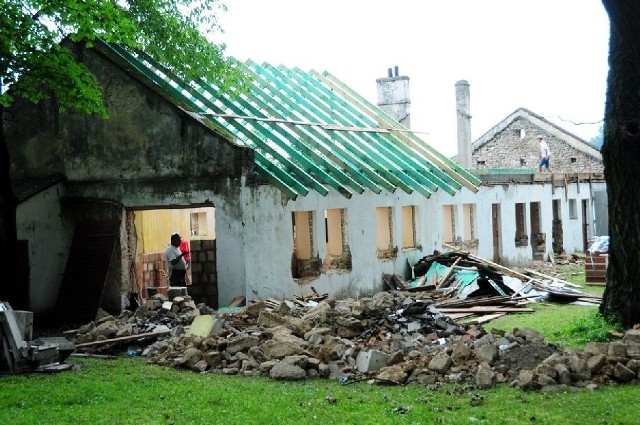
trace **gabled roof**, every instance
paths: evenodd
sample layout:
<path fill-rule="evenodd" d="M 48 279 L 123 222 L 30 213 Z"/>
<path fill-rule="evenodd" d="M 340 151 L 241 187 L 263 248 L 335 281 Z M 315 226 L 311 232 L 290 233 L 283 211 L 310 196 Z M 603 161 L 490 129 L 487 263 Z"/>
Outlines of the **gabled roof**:
<path fill-rule="evenodd" d="M 472 143 L 472 152 L 474 152 L 488 142 L 493 139 L 496 135 L 504 130 L 514 121 L 519 118 L 526 119 L 543 130 L 547 133 L 564 142 L 581 152 L 593 157 L 602 162 L 601 152 L 586 141 L 554 124 L 542 117 L 525 108 L 519 108 L 512 113 Z"/>
<path fill-rule="evenodd" d="M 383 190 L 393 192 L 398 188 L 407 193 L 418 192 L 428 197 L 439 188 L 452 195 L 464 186 L 475 192 L 481 182 L 472 174 L 435 150 L 376 106 L 367 101 L 331 74 L 246 61 L 239 66 L 253 79 L 250 93 L 233 96 L 221 91 L 214 81 L 183 81 L 148 56 L 133 54 L 117 46 L 101 44 L 100 50 L 124 63 L 166 97 L 193 117 L 235 143 L 252 149 L 255 153 L 255 165 L 260 174 L 294 200 L 299 195 L 305 196 L 313 190 L 325 196 L 331 187 L 348 198 L 367 189 L 379 194 Z"/>

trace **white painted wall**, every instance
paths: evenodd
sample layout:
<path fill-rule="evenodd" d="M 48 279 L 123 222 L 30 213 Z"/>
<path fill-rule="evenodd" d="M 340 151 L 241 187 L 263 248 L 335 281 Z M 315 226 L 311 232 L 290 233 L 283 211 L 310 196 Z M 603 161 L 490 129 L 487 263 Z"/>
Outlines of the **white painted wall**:
<path fill-rule="evenodd" d="M 582 200 L 587 199 L 591 208 L 589 183 L 569 184 L 566 195 L 563 187 L 552 192 L 550 183 L 484 186 L 477 194 L 465 189 L 452 197 L 440 190 L 428 199 L 419 193 L 407 194 L 403 192 L 375 194 L 368 192 L 348 199 L 333 190 L 325 198 L 314 192 L 293 201 L 286 201 L 278 189 L 267 185 L 252 187 L 242 186 L 238 198 L 230 199 L 228 194 L 217 194 L 213 191 L 201 191 L 160 199 L 140 193 L 123 200 L 125 209 L 149 205 L 173 207 L 211 203 L 216 208 L 215 223 L 219 305 L 225 307 L 235 296 L 244 295 L 249 299 L 273 297 L 281 299 L 311 292 L 311 285 L 320 293 L 327 293 L 332 297 L 358 296 L 373 293 L 384 288 L 381 277 L 382 273 L 395 273 L 410 277 L 409 259 L 420 258 L 442 248 L 443 223 L 442 204 L 454 204 L 456 209 L 456 227 L 459 234 L 464 234 L 464 204 L 474 204 L 477 218 L 475 229 L 479 243 L 477 255 L 490 260 L 493 256 L 491 205 L 497 202 L 501 209 L 501 253 L 504 265 L 528 265 L 532 258 L 532 247 L 515 247 L 515 202 L 527 203 L 527 232 L 530 228 L 529 202 L 541 202 L 541 230 L 546 233 L 546 252 L 552 251 L 552 201 L 557 198 L 561 203 L 564 237 L 563 246 L 568 253 L 582 249 Z M 72 236 L 71 225 L 62 221 L 59 201 L 65 188 L 60 184 L 40 193 L 18 207 L 18 234 L 20 239 L 28 239 L 31 269 L 31 308 L 37 313 L 54 306 Z M 314 222 L 314 256 L 326 257 L 324 209 L 343 208 L 346 212 L 347 240 L 352 256 L 352 269 L 323 272 L 320 277 L 300 283 L 291 276 L 292 233 L 291 216 L 293 211 L 313 211 L 316 218 Z M 393 246 L 398 247 L 397 258 L 390 260 L 377 259 L 375 207 L 391 206 L 393 215 Z M 416 205 L 416 249 L 401 249 L 402 221 L 402 206 Z M 576 199 L 579 219 L 569 219 L 568 199 Z M 591 210 L 588 219 L 591 223 Z"/>
<path fill-rule="evenodd" d="M 18 240 L 28 240 L 30 276 L 29 283 L 29 309 L 37 314 L 45 312 L 54 307 L 68 256 L 68 251 L 73 235 L 73 226 L 62 218 L 60 200 L 64 193 L 64 186 L 61 182 L 40 192 L 18 205 L 16 219 Z"/>
<path fill-rule="evenodd" d="M 530 202 L 539 202 L 541 210 L 541 229 L 546 235 L 546 253 L 552 252 L 552 209 L 553 199 L 561 200 L 564 237 L 563 245 L 567 253 L 582 249 L 582 217 L 569 219 L 568 199 L 575 198 L 579 209 L 583 199 L 590 200 L 589 183 L 580 183 L 580 191 L 576 183 L 569 184 L 566 195 L 564 187 L 553 190 L 550 183 L 531 184 L 483 186 L 477 194 L 464 188 L 453 197 L 440 190 L 427 200 L 422 194 L 390 193 L 384 192 L 378 195 L 368 192 L 348 199 L 332 190 L 325 198 L 314 192 L 287 203 L 276 188 L 265 186 L 243 190 L 245 210 L 243 237 L 245 245 L 246 295 L 247 299 L 272 297 L 282 299 L 311 292 L 311 285 L 320 293 L 328 293 L 330 297 L 359 296 L 383 289 L 382 273 L 396 273 L 409 278 L 410 270 L 407 260 L 412 257 L 421 257 L 432 253 L 435 249 L 442 250 L 443 225 L 442 204 L 455 204 L 458 235 L 464 234 L 465 223 L 464 204 L 475 204 L 475 234 L 479 240 L 478 257 L 493 259 L 492 204 L 501 204 L 501 256 L 503 264 L 510 266 L 530 264 L 533 257 L 532 246 L 515 247 L 515 203 L 526 203 L 526 230 L 529 235 L 531 227 Z M 345 208 L 349 244 L 352 256 L 352 271 L 324 271 L 319 278 L 297 282 L 291 275 L 292 234 L 291 223 L 291 211 L 314 211 L 317 217 L 323 217 L 324 210 L 329 208 Z M 393 206 L 393 245 L 398 247 L 397 259 L 393 260 L 381 260 L 376 257 L 376 207 Z M 416 205 L 416 227 L 417 249 L 400 249 L 402 229 L 402 206 Z M 314 255 L 325 259 L 326 251 L 324 220 L 314 220 Z"/>

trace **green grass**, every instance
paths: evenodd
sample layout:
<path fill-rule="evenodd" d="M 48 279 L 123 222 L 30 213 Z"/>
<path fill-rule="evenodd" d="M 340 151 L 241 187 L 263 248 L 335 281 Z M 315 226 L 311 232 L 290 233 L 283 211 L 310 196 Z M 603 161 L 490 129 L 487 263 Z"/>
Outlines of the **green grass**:
<path fill-rule="evenodd" d="M 567 304 L 552 302 L 538 302 L 529 304 L 526 306 L 534 309 L 535 313 L 510 314 L 494 320 L 484 325 L 485 330 L 489 331 L 493 328 L 510 331 L 516 328 L 523 328 L 528 327 L 543 333 L 547 342 L 558 344 L 567 349 L 578 350 L 583 350 L 587 342 L 592 341 L 604 342 L 610 340 L 611 331 L 623 331 L 618 325 L 608 323 L 598 314 L 598 306 L 591 306 Z M 560 266 L 556 269 L 560 278 L 583 286 L 578 290 L 601 297 L 604 291 L 604 286 L 585 285 L 583 266 L 572 265 Z"/>
<path fill-rule="evenodd" d="M 454 424 L 638 424 L 636 403 L 640 393 L 640 387 L 636 385 L 603 388 L 597 391 L 526 392 L 503 385 L 490 390 L 465 390 L 462 386 L 445 385 L 436 389 L 412 384 L 402 387 L 374 386 L 364 382 L 344 385 L 332 380 L 317 379 L 300 382 L 279 382 L 264 378 L 228 376 L 217 373 L 203 374 L 145 364 L 144 358 L 123 358 L 115 360 L 71 359 L 85 366 L 83 370 L 65 372 L 49 375 L 14 376 L 0 378 L 0 423 L 7 424 L 203 424 L 208 423 L 241 424 Z M 336 399 L 336 404 L 327 403 L 328 395 Z"/>
<path fill-rule="evenodd" d="M 603 387 L 596 391 L 580 391 L 575 389 L 553 392 L 527 392 L 504 385 L 488 390 L 470 389 L 454 385 L 428 387 L 412 384 L 405 386 L 377 386 L 362 382 L 344 385 L 334 380 L 316 379 L 299 382 L 280 382 L 261 377 L 228 376 L 218 373 L 201 373 L 149 365 L 140 357 L 103 360 L 71 357 L 68 361 L 81 365 L 83 369 L 52 374 L 38 374 L 0 377 L 0 423 L 5 424 L 229 424 L 457 424 L 621 424 L 638 424 L 637 401 L 640 397 L 640 386 L 631 384 L 614 387 Z M 596 338 L 607 335 L 611 326 L 597 316 L 597 308 L 549 303 L 531 304 L 537 311 L 531 314 L 510 315 L 484 325 L 505 330 L 528 327 L 544 332 L 548 341 L 558 343 L 567 348 L 582 348 L 589 337 Z M 602 287 L 584 287 L 585 291 L 602 293 Z M 329 396 L 337 400 L 333 405 L 326 400 Z"/>

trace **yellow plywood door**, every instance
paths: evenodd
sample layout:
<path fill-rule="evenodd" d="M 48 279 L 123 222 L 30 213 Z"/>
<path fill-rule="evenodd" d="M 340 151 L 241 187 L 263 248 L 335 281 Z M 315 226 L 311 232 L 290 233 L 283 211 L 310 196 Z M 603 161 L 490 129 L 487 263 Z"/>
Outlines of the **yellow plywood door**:
<path fill-rule="evenodd" d="M 294 248 L 297 259 L 310 259 L 312 254 L 312 216 L 310 211 L 297 211 L 292 213 L 294 226 L 293 230 L 294 236 Z"/>
<path fill-rule="evenodd" d="M 392 212 L 391 207 L 378 207 L 376 210 L 376 246 L 378 251 L 385 251 L 391 249 L 392 245 L 391 218 L 391 214 Z"/>

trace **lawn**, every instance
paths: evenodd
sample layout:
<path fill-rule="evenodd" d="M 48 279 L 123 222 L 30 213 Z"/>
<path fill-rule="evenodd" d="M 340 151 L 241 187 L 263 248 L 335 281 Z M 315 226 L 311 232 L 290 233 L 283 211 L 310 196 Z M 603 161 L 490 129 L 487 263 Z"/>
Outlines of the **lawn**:
<path fill-rule="evenodd" d="M 311 379 L 300 382 L 282 382 L 256 377 L 229 376 L 217 372 L 199 373 L 147 364 L 142 357 L 123 356 L 113 360 L 70 357 L 69 361 L 77 365 L 77 370 L 51 374 L 40 374 L 0 377 L 0 424 L 203 424 L 207 423 L 238 424 L 552 424 L 639 424 L 636 402 L 640 397 L 640 386 L 632 384 L 589 391 L 575 389 L 550 392 L 527 392 L 504 385 L 488 390 L 480 390 L 464 385 L 425 386 L 414 384 L 403 386 L 380 386 L 362 382 L 343 384 L 335 380 Z M 597 307 L 590 307 L 540 303 L 535 305 L 536 313 L 513 315 L 490 322 L 484 327 L 504 329 L 530 327 L 543 331 L 554 342 L 579 347 L 584 345 L 584 323 L 600 328 L 601 322 L 595 314 Z M 601 288 L 585 288 L 585 291 L 601 291 Z"/>

